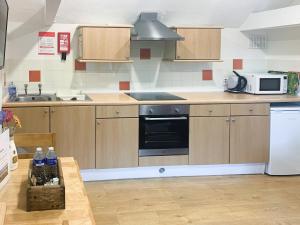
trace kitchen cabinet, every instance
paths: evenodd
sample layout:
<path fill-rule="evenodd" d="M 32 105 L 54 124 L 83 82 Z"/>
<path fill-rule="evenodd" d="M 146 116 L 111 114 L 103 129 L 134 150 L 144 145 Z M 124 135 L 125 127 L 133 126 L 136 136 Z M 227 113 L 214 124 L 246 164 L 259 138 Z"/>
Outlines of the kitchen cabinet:
<path fill-rule="evenodd" d="M 270 113 L 270 104 L 266 104 L 262 103 L 260 104 L 231 104 L 231 115 L 235 116 L 236 115 L 240 116 L 255 115 L 269 115 Z"/>
<path fill-rule="evenodd" d="M 138 118 L 111 118 L 109 119 L 97 119 L 96 126 L 96 168 L 117 168 L 138 167 Z"/>
<path fill-rule="evenodd" d="M 22 128 L 20 128 L 16 129 L 16 133 L 48 133 L 50 128 L 49 123 L 49 107 L 19 107 L 17 108 L 4 108 L 11 110 L 14 114 L 18 116 L 21 122 L 22 126 Z"/>
<path fill-rule="evenodd" d="M 77 162 L 78 162 L 80 169 L 95 168 L 95 106 L 66 106 L 62 107 L 50 107 L 51 127 L 51 132 L 56 133 L 56 150 L 58 155 L 64 157 L 74 157 Z"/>
<path fill-rule="evenodd" d="M 121 105 L 123 106 L 118 105 L 115 105 L 111 106 L 97 106 L 96 109 L 96 117 L 99 118 L 119 118 L 134 117 L 138 117 L 138 110 L 139 110 L 137 105 Z"/>
<path fill-rule="evenodd" d="M 214 105 L 191 105 L 190 112 L 190 149 L 189 164 L 197 165 L 206 164 L 222 164 L 263 163 L 268 162 L 269 150 L 270 129 L 269 104 L 216 104 Z"/>
<path fill-rule="evenodd" d="M 130 62 L 130 32 L 131 26 L 109 27 L 91 27 L 86 26 L 78 28 L 79 41 L 78 42 L 79 47 L 78 51 L 79 55 L 78 61 L 94 62 Z"/>
<path fill-rule="evenodd" d="M 229 138 L 230 126 L 229 117 L 190 117 L 190 131 L 189 148 L 190 152 L 189 159 L 189 164 L 196 165 L 221 164 L 229 164 Z"/>
<path fill-rule="evenodd" d="M 241 163 L 263 163 L 268 162 L 269 156 L 270 122 L 269 116 L 231 116 L 230 139 L 230 164 Z"/>
<path fill-rule="evenodd" d="M 198 61 L 196 60 L 203 61 L 219 61 L 221 53 L 221 28 L 207 28 L 185 27 L 181 27 L 177 28 L 174 28 L 179 35 L 185 38 L 184 40 L 180 41 L 170 42 L 166 43 L 165 54 L 165 59 L 170 59 L 176 61 Z"/>

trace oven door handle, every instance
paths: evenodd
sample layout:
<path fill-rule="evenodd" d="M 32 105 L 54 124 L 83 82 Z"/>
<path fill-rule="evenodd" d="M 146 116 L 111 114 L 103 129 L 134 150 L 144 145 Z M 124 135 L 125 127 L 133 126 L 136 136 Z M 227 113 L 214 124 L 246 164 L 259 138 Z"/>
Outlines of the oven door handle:
<path fill-rule="evenodd" d="M 187 120 L 188 118 L 184 116 L 182 117 L 158 117 L 160 118 L 145 117 L 146 122 L 147 121 L 156 121 L 171 120 Z"/>

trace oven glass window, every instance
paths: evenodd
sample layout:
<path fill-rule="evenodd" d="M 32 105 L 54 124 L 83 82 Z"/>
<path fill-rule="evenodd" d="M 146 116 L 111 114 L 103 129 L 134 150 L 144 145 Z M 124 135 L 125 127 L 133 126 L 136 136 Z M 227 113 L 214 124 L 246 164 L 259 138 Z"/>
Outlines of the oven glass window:
<path fill-rule="evenodd" d="M 281 79 L 279 78 L 261 78 L 260 81 L 260 91 L 280 91 L 280 87 Z"/>
<path fill-rule="evenodd" d="M 141 149 L 150 149 L 173 148 L 188 148 L 188 119 L 184 120 L 168 120 L 168 118 L 161 120 L 155 121 L 146 121 L 145 118 L 140 118 L 140 131 L 139 144 Z"/>

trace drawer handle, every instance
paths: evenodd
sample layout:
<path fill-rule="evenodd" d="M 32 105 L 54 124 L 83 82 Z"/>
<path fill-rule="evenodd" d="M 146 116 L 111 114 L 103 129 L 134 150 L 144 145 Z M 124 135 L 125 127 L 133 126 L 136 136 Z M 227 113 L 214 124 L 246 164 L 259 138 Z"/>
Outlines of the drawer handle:
<path fill-rule="evenodd" d="M 232 118 L 231 121 L 234 122 L 237 120 L 234 118 Z"/>
<path fill-rule="evenodd" d="M 209 113 L 212 113 L 213 111 L 214 110 L 209 110 Z"/>
<path fill-rule="evenodd" d="M 251 112 L 255 111 L 253 109 L 249 109 L 250 113 Z"/>
<path fill-rule="evenodd" d="M 230 118 L 228 118 L 227 117 L 226 122 L 230 122 Z"/>
<path fill-rule="evenodd" d="M 44 114 L 48 114 L 48 110 L 44 110 Z"/>
<path fill-rule="evenodd" d="M 118 111 L 116 111 L 116 113 L 118 116 L 120 112 Z"/>

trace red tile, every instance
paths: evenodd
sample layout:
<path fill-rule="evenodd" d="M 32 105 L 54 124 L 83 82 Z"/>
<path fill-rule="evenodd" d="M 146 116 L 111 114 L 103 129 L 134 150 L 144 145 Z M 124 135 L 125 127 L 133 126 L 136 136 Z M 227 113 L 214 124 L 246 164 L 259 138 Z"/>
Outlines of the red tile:
<path fill-rule="evenodd" d="M 34 71 L 29 71 L 29 82 L 40 82 L 41 80 L 41 72 L 38 70 Z"/>
<path fill-rule="evenodd" d="M 212 80 L 213 80 L 213 71 L 211 70 L 203 70 L 202 73 L 202 80 L 207 80 L 205 81 Z"/>
<path fill-rule="evenodd" d="M 85 71 L 86 69 L 86 63 L 84 62 L 80 62 L 76 60 L 75 61 L 75 70 L 81 71 Z"/>
<path fill-rule="evenodd" d="M 119 81 L 119 90 L 130 90 L 130 82 L 128 81 Z"/>
<path fill-rule="evenodd" d="M 233 70 L 242 70 L 243 68 L 243 59 L 233 59 Z"/>
<path fill-rule="evenodd" d="M 151 49 L 149 48 L 141 48 L 140 51 L 140 59 L 142 60 L 149 59 L 147 60 L 151 59 Z"/>

